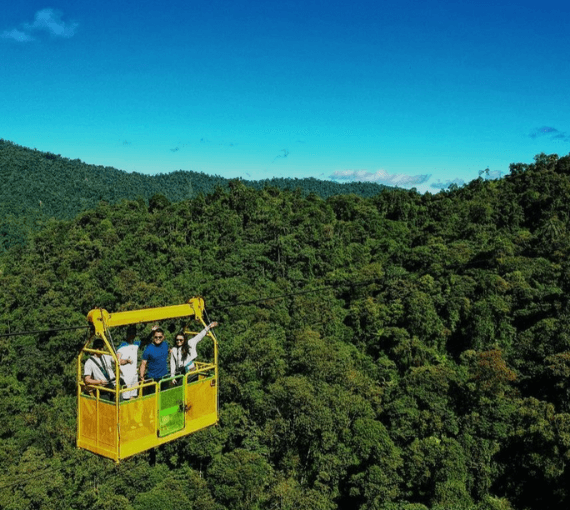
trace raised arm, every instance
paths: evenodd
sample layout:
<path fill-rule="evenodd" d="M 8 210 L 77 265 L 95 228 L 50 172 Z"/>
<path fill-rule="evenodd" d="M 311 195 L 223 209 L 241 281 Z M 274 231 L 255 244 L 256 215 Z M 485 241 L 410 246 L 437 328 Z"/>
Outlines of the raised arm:
<path fill-rule="evenodd" d="M 173 347 L 170 352 L 170 376 L 173 377 L 175 376 L 176 368 L 176 359 L 175 350 Z"/>
<path fill-rule="evenodd" d="M 196 347 L 199 342 L 204 338 L 209 331 L 219 324 L 216 322 L 212 322 L 207 326 L 198 334 L 192 338 L 188 340 L 189 350 L 189 355 L 192 362 L 197 356 L 197 352 Z"/>

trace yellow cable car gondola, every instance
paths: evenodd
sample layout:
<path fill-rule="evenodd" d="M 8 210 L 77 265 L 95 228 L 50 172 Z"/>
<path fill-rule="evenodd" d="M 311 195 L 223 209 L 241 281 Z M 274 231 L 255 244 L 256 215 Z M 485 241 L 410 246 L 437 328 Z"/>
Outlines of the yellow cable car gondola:
<path fill-rule="evenodd" d="M 77 446 L 118 461 L 197 431 L 218 422 L 218 355 L 217 340 L 210 330 L 207 335 L 213 343 L 213 362 L 195 362 L 196 370 L 185 374 L 165 378 L 160 381 L 142 381 L 135 387 L 124 387 L 119 384 L 115 387 L 90 386 L 83 381 L 82 367 L 87 355 L 110 355 L 114 362 L 114 374 L 120 374 L 119 359 L 111 340 L 110 329 L 119 326 L 182 318 L 193 318 L 206 327 L 203 317 L 204 309 L 204 299 L 197 297 L 182 305 L 112 313 L 102 309 L 91 310 L 87 317 L 92 326 L 92 332 L 77 360 L 77 383 L 78 417 Z M 102 339 L 104 346 L 100 349 L 90 347 L 96 338 Z M 121 397 L 122 393 L 136 391 L 136 396 L 126 400 Z"/>

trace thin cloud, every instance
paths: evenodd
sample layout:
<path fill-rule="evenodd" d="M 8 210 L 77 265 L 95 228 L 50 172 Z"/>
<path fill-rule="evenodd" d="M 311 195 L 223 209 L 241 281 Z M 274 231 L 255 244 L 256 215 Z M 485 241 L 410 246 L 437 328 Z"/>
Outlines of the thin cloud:
<path fill-rule="evenodd" d="M 370 172 L 363 170 L 344 170 L 340 171 L 336 171 L 328 177 L 333 180 L 342 180 L 354 182 L 372 182 L 392 186 L 413 186 L 425 183 L 431 178 L 431 174 L 421 174 L 413 176 L 402 174 L 390 174 L 384 170 L 379 170 L 375 172 Z"/>
<path fill-rule="evenodd" d="M 568 142 L 570 141 L 570 134 L 561 131 L 556 128 L 548 126 L 543 126 L 535 129 L 529 134 L 530 138 L 536 139 L 540 137 L 546 137 L 552 140 L 559 140 L 563 141 Z"/>
<path fill-rule="evenodd" d="M 190 145 L 180 140 L 175 144 L 174 145 L 173 143 L 174 147 L 169 149 L 170 151 L 174 153 L 179 151 L 183 149 L 187 146 Z"/>
<path fill-rule="evenodd" d="M 478 171 L 480 177 L 482 177 L 487 180 L 492 180 L 501 178 L 503 174 L 503 172 L 499 170 L 490 171 L 488 167 L 487 169 Z"/>
<path fill-rule="evenodd" d="M 552 138 L 554 140 L 559 140 L 566 141 L 566 142 L 570 141 L 570 135 L 567 134 L 562 132 L 558 132 L 558 133 L 553 135 Z"/>
<path fill-rule="evenodd" d="M 66 22 L 62 20 L 62 13 L 50 8 L 46 8 L 36 12 L 33 23 L 23 23 L 20 28 L 16 28 L 4 31 L 1 37 L 12 39 L 18 42 L 27 42 L 35 40 L 33 33 L 38 32 L 46 32 L 55 37 L 69 38 L 74 35 L 79 25 L 77 22 Z"/>
<path fill-rule="evenodd" d="M 442 181 L 439 180 L 430 184 L 430 187 L 436 189 L 443 189 L 447 188 L 452 185 L 462 186 L 464 184 L 464 180 L 457 178 L 452 180 Z"/>
<path fill-rule="evenodd" d="M 44 30 L 54 36 L 68 38 L 73 36 L 79 24 L 75 22 L 65 22 L 61 19 L 62 15 L 60 12 L 50 8 L 46 8 L 36 12 L 34 22 L 32 25 L 26 24 L 25 26 L 31 30 Z"/>
<path fill-rule="evenodd" d="M 18 42 L 27 42 L 35 40 L 30 34 L 16 28 L 11 30 L 7 30 L 2 33 L 2 38 L 8 39 L 12 39 Z"/>
<path fill-rule="evenodd" d="M 273 162 L 274 162 L 278 159 L 287 158 L 289 154 L 289 150 L 287 149 L 283 149 L 279 152 L 283 152 L 283 154 L 278 155 L 274 158 Z"/>
<path fill-rule="evenodd" d="M 206 138 L 201 138 L 200 141 L 201 144 L 210 145 L 214 145 L 226 147 L 233 147 L 237 145 L 239 145 L 233 142 L 217 141 L 217 142 L 210 140 Z"/>

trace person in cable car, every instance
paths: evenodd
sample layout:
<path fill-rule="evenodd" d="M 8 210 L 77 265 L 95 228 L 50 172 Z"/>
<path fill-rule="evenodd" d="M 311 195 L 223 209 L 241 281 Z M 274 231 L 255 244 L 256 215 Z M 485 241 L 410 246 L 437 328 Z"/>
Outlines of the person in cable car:
<path fill-rule="evenodd" d="M 170 373 L 171 377 L 178 375 L 183 375 L 195 369 L 194 361 L 197 357 L 197 345 L 206 335 L 209 331 L 219 324 L 216 322 L 212 322 L 199 333 L 193 337 L 189 339 L 181 332 L 175 336 L 175 346 L 171 349 L 170 360 Z M 171 382 L 176 385 L 176 378 Z"/>
<path fill-rule="evenodd" d="M 116 384 L 115 374 L 113 370 L 114 362 L 113 357 L 109 355 L 93 354 L 86 362 L 84 368 L 84 380 L 87 385 L 94 386 L 99 386 L 115 388 Z M 105 347 L 104 341 L 100 338 L 96 338 L 93 343 L 93 348 L 97 350 L 103 350 Z M 100 391 L 100 399 L 114 400 L 114 394 L 106 391 Z"/>
<path fill-rule="evenodd" d="M 140 377 L 141 381 L 145 381 L 145 376 L 150 380 L 159 381 L 168 374 L 168 366 L 167 366 L 169 351 L 168 343 L 164 341 L 164 331 L 159 327 L 155 325 L 152 329 L 152 342 L 144 350 L 140 367 Z M 155 387 L 151 386 L 146 388 L 144 394 L 149 394 L 154 393 Z"/>
<path fill-rule="evenodd" d="M 138 356 L 138 352 L 140 344 L 140 340 L 135 340 L 136 336 L 136 325 L 129 325 L 127 329 L 127 336 L 126 341 L 121 344 L 117 350 L 121 372 L 124 380 L 127 387 L 133 387 L 138 385 L 138 372 L 137 368 Z M 134 390 L 123 392 L 121 397 L 125 400 L 128 400 L 137 396 L 138 392 L 135 388 Z"/>

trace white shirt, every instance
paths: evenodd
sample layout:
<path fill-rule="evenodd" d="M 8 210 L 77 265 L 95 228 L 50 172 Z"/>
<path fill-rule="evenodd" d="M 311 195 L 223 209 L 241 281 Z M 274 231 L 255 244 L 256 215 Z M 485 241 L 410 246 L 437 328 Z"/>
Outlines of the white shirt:
<path fill-rule="evenodd" d="M 188 340 L 189 354 L 183 358 L 181 346 L 172 348 L 170 359 L 170 369 L 171 377 L 175 376 L 176 368 L 179 367 L 185 367 L 186 371 L 194 369 L 194 365 L 193 361 L 198 357 L 196 346 L 207 334 L 210 328 L 207 325 L 199 334 Z"/>
<path fill-rule="evenodd" d="M 135 344 L 126 344 L 119 347 L 117 351 L 120 360 L 131 360 L 131 362 L 120 366 L 125 382 L 129 385 L 132 380 L 136 381 L 138 376 L 137 371 L 137 361 L 139 345 Z"/>
<path fill-rule="evenodd" d="M 115 378 L 113 367 L 115 363 L 113 357 L 109 355 L 102 355 L 99 357 L 95 357 L 97 363 L 92 356 L 86 362 L 84 368 L 84 376 L 88 375 L 97 380 L 101 380 L 109 382 Z M 104 375 L 103 371 L 101 370 L 100 366 L 107 371 L 108 377 Z"/>
<path fill-rule="evenodd" d="M 131 360 L 131 363 L 120 365 L 120 369 L 125 383 L 127 387 L 132 387 L 138 385 L 138 373 L 137 369 L 138 351 L 140 345 L 140 341 L 136 341 L 132 344 L 124 343 L 117 349 L 119 360 Z M 122 395 L 124 399 L 128 399 L 136 397 L 138 394 L 138 390 L 133 390 L 129 391 L 124 391 Z"/>

